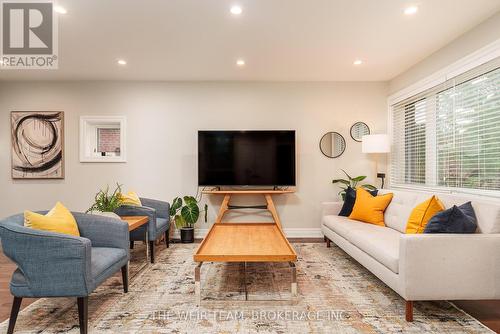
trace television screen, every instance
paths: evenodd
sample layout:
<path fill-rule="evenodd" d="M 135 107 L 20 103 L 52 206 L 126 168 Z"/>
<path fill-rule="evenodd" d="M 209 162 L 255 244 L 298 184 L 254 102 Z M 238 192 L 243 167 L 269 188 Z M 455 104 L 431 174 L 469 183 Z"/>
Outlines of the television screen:
<path fill-rule="evenodd" d="M 295 186 L 295 131 L 285 130 L 277 131 L 198 131 L 198 182 L 200 186 Z"/>

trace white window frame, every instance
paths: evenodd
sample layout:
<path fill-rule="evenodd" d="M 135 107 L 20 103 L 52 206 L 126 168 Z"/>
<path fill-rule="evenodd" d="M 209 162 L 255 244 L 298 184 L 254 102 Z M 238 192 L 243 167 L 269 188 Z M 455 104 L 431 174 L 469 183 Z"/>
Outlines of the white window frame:
<path fill-rule="evenodd" d="M 80 162 L 103 162 L 120 163 L 127 162 L 126 137 L 126 116 L 80 116 Z M 98 124 L 102 127 L 106 127 L 113 123 L 112 127 L 116 129 L 116 124 L 119 124 L 120 132 L 120 156 L 93 156 L 88 153 L 90 145 L 89 142 L 97 139 L 88 135 L 89 128 Z"/>
<path fill-rule="evenodd" d="M 389 96 L 387 100 L 388 106 L 388 118 L 387 122 L 388 134 L 391 140 L 391 144 L 393 147 L 393 106 L 402 101 L 446 82 L 446 81 L 462 74 L 484 64 L 496 58 L 500 57 L 500 39 L 495 41 L 444 68 L 421 80 Z M 455 193 L 470 194 L 493 197 L 500 197 L 500 191 L 496 190 L 473 189 L 463 188 L 450 188 L 439 186 L 407 184 L 392 184 L 391 179 L 392 157 L 390 152 L 387 158 L 387 168 L 389 184 L 389 188 L 428 191 L 432 191 L 438 193 Z M 427 167 L 426 176 L 430 176 L 435 180 L 435 171 Z M 431 166 L 431 164 L 426 164 L 426 166 Z"/>

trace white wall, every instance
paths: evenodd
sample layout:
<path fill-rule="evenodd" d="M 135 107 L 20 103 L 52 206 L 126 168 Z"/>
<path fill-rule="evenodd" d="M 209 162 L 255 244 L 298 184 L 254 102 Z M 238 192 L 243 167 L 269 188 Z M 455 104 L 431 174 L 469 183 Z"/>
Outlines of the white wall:
<path fill-rule="evenodd" d="M 461 36 L 401 74 L 394 78 L 389 83 L 389 94 L 392 94 L 424 78 L 483 47 L 499 39 L 500 39 L 500 11 L 476 27 Z"/>
<path fill-rule="evenodd" d="M 318 229 L 320 225 L 320 202 L 335 199 L 338 190 L 331 185 L 331 179 L 340 175 L 341 168 L 355 174 L 375 174 L 373 160 L 361 152 L 361 144 L 350 139 L 349 128 L 356 121 L 365 121 L 375 133 L 384 133 L 386 129 L 386 83 L 157 83 L 139 82 L 2 82 L 0 87 L 0 186 L 2 197 L 0 201 L 0 217 L 24 211 L 49 208 L 59 199 L 72 210 L 85 210 L 91 203 L 94 194 L 100 187 L 118 182 L 146 197 L 170 200 L 177 195 L 196 193 L 196 139 L 198 129 L 295 129 L 297 133 L 298 186 L 296 194 L 278 196 L 276 200 L 284 227 L 292 230 L 297 228 Z M 61 110 L 65 112 L 65 166 L 66 176 L 64 180 L 12 180 L 10 176 L 10 114 L 11 110 Z M 127 163 L 79 163 L 79 119 L 80 115 L 126 115 L 128 124 L 127 135 Z M 344 135 L 348 145 L 345 154 L 337 159 L 327 159 L 319 151 L 319 140 L 326 131 L 337 131 Z M 220 199 L 208 199 L 210 204 L 209 219 L 213 222 Z"/>

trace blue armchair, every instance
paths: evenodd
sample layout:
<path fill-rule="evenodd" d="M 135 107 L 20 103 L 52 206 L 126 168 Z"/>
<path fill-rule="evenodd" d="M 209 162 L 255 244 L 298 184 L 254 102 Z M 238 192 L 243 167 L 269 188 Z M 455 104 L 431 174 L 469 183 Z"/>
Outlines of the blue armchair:
<path fill-rule="evenodd" d="M 167 248 L 169 247 L 170 218 L 169 213 L 170 206 L 168 202 L 145 198 L 140 198 L 142 206 L 123 205 L 114 212 L 121 216 L 148 216 L 149 220 L 147 225 L 148 231 L 148 239 L 151 259 L 151 263 L 154 263 L 155 257 L 154 242 L 163 234 L 165 234 L 165 240 Z M 144 226 L 130 232 L 130 248 L 133 249 L 134 241 L 144 241 L 145 235 Z"/>
<path fill-rule="evenodd" d="M 128 224 L 117 219 L 80 213 L 73 213 L 78 225 L 81 237 L 32 229 L 24 226 L 24 215 L 20 214 L 12 216 L 0 221 L 0 237 L 5 255 L 17 264 L 18 268 L 14 271 L 10 284 L 10 290 L 14 298 L 8 329 L 8 333 L 13 333 L 22 298 L 61 297 L 77 297 L 80 329 L 80 333 L 87 333 L 88 313 L 88 297 L 101 283 L 121 269 L 125 294 L 128 290 L 128 283 L 129 239 Z"/>

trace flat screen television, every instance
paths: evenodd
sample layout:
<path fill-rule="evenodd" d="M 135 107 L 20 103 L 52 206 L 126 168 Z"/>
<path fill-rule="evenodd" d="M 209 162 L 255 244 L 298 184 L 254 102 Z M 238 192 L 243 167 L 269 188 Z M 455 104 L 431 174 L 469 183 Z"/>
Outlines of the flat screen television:
<path fill-rule="evenodd" d="M 198 185 L 203 186 L 295 186 L 296 181 L 295 138 L 295 131 L 289 130 L 281 130 L 267 131 L 198 131 Z"/>

